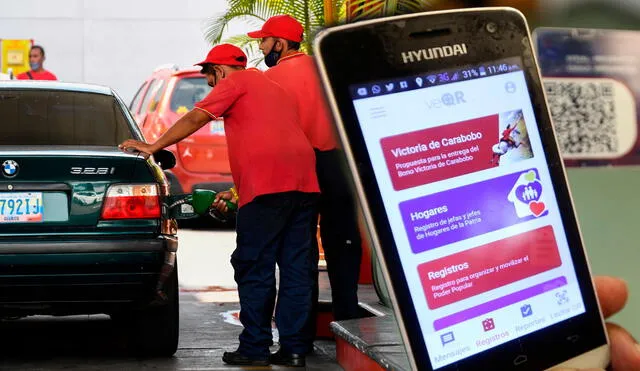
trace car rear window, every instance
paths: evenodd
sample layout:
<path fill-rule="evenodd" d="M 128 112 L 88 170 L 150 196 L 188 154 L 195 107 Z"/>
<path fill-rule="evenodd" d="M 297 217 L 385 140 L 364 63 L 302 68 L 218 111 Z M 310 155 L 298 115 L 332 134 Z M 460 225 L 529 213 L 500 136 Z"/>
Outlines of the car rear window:
<path fill-rule="evenodd" d="M 211 91 L 211 87 L 208 86 L 207 81 L 205 77 L 192 77 L 190 78 L 181 78 L 176 84 L 171 99 L 170 107 L 171 111 L 182 113 L 192 110 L 195 104 L 200 101 Z"/>
<path fill-rule="evenodd" d="M 100 94 L 79 92 L 36 90 L 0 90 L 0 145 L 79 145 L 116 146 L 126 139 L 132 137 L 132 133 L 122 110 L 114 97 Z"/>

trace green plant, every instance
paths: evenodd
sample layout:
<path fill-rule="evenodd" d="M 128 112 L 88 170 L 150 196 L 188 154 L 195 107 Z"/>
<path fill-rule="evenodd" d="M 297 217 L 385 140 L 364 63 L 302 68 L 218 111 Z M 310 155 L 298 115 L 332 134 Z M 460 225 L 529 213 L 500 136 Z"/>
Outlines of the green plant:
<path fill-rule="evenodd" d="M 263 59 L 258 49 L 258 42 L 244 34 L 236 35 L 223 40 L 223 34 L 232 21 L 242 21 L 258 29 L 270 17 L 281 14 L 290 14 L 303 24 L 306 38 L 301 45 L 302 50 L 308 53 L 312 53 L 311 42 L 312 38 L 308 35 L 313 35 L 325 25 L 323 0 L 228 0 L 229 7 L 226 12 L 213 17 L 206 23 L 205 36 L 206 40 L 212 44 L 223 42 L 231 43 L 242 48 L 251 56 L 258 54 L 261 56 L 252 58 L 251 63 L 258 63 Z M 346 0 L 332 0 L 338 5 Z"/>
<path fill-rule="evenodd" d="M 250 57 L 250 64 L 257 65 L 262 59 L 262 55 L 258 49 L 258 41 L 250 38 L 246 34 L 236 35 L 223 39 L 223 35 L 232 21 L 242 21 L 258 29 L 270 17 L 281 14 L 288 14 L 300 21 L 304 28 L 305 39 L 301 44 L 302 51 L 313 54 L 311 41 L 318 31 L 325 27 L 345 22 L 351 22 L 363 19 L 422 11 L 429 9 L 440 0 L 228 0 L 228 7 L 227 11 L 213 17 L 207 21 L 205 28 L 205 39 L 213 45 L 223 42 L 228 42 L 243 48 Z"/>

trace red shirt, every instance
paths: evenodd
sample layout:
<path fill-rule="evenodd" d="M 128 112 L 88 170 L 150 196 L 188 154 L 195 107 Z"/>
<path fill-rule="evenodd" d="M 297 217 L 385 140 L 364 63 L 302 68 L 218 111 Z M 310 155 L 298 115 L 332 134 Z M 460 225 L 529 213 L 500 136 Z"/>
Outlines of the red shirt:
<path fill-rule="evenodd" d="M 296 53 L 280 59 L 277 65 L 267 70 L 265 74 L 291 93 L 296 102 L 300 115 L 300 125 L 314 148 L 323 151 L 331 150 L 338 147 L 338 142 L 335 134 L 331 112 L 326 102 L 324 93 L 318 76 L 314 59 L 302 53 Z"/>
<path fill-rule="evenodd" d="M 194 107 L 203 111 L 213 118 L 224 117 L 224 123 L 232 175 L 239 195 L 239 208 L 261 195 L 292 191 L 319 193 L 319 187 L 315 171 L 315 153 L 298 125 L 299 118 L 295 107 L 286 92 L 257 69 L 251 69 L 235 72 L 219 82 L 204 99 Z"/>
<path fill-rule="evenodd" d="M 502 139 L 509 140 L 511 135 L 511 132 L 515 129 L 515 125 L 514 127 L 509 129 L 505 129 L 502 134 Z"/>
<path fill-rule="evenodd" d="M 54 74 L 49 71 L 45 70 L 40 71 L 42 72 L 30 71 L 28 71 L 32 74 L 33 80 L 57 80 L 57 78 Z M 26 72 L 19 74 L 15 77 L 19 80 L 28 80 L 30 79 Z"/>

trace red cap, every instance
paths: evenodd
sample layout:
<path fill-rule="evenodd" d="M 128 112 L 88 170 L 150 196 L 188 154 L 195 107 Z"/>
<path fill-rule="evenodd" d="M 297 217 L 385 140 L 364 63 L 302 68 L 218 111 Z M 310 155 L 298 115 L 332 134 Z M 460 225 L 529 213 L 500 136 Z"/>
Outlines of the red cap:
<path fill-rule="evenodd" d="M 268 37 L 284 38 L 284 39 L 295 42 L 302 42 L 304 30 L 300 23 L 294 17 L 287 15 L 278 15 L 270 18 L 263 25 L 261 30 L 248 33 L 249 37 L 258 39 Z"/>
<path fill-rule="evenodd" d="M 204 61 L 196 64 L 201 66 L 205 64 L 210 64 L 234 66 L 239 66 L 246 67 L 247 63 L 247 56 L 241 49 L 236 46 L 229 44 L 221 44 L 212 48 Z"/>

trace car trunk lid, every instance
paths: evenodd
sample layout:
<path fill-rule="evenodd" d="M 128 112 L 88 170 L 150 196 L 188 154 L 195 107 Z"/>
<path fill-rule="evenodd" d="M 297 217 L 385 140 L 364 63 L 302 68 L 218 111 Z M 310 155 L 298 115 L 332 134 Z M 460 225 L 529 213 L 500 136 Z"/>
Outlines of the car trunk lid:
<path fill-rule="evenodd" d="M 136 182 L 146 179 L 148 181 L 152 178 L 144 159 L 136 155 L 125 153 L 115 147 L 75 146 L 45 147 L 20 147 L 0 146 L 0 163 L 2 167 L 0 179 L 0 234 L 85 232 L 89 233 L 101 230 L 101 213 L 106 192 L 111 185 Z"/>

